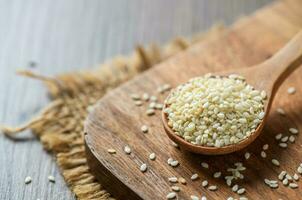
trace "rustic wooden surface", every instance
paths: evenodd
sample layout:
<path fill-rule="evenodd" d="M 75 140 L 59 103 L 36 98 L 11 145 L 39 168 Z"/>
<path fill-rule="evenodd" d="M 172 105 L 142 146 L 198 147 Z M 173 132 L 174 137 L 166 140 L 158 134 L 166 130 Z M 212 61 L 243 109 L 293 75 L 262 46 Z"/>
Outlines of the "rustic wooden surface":
<path fill-rule="evenodd" d="M 113 91 L 101 99 L 87 120 L 85 127 L 89 158 L 89 163 L 100 181 L 120 199 L 125 199 L 129 194 L 134 199 L 164 199 L 171 190 L 168 176 L 184 177 L 189 183 L 185 186 L 178 184 L 182 189 L 178 194 L 178 199 L 189 199 L 191 195 L 204 195 L 212 199 L 225 199 L 229 196 L 237 197 L 225 183 L 222 177 L 218 179 L 211 178 L 215 171 L 220 171 L 225 175 L 230 174 L 225 170 L 229 167 L 233 167 L 235 162 L 242 162 L 248 169 L 244 172 L 245 180 L 238 183 L 247 189 L 246 195 L 250 199 L 300 199 L 302 195 L 301 180 L 298 189 L 294 190 L 284 186 L 279 181 L 279 189 L 272 189 L 265 185 L 263 180 L 267 178 L 276 180 L 280 171 L 285 170 L 292 174 L 296 173 L 296 169 L 302 161 L 302 153 L 300 149 L 302 145 L 302 138 L 298 135 L 294 144 L 290 144 L 286 150 L 279 147 L 274 138 L 277 133 L 281 132 L 289 136 L 288 127 L 296 127 L 302 131 L 302 99 L 301 80 L 302 67 L 298 68 L 284 83 L 278 92 L 263 132 L 252 145 L 242 151 L 224 156 L 203 156 L 190 153 L 174 148 L 164 132 L 161 122 L 160 112 L 150 117 L 145 114 L 146 106 L 139 107 L 135 106 L 129 94 L 147 92 L 151 94 L 156 93 L 156 88 L 163 83 L 169 83 L 173 86 L 180 84 L 192 77 L 209 72 L 254 65 L 264 61 L 279 49 L 302 28 L 302 1 L 296 4 L 279 2 L 270 7 L 262 10 L 250 17 L 243 19 L 234 25 L 229 32 L 216 40 L 196 45 L 189 50 L 157 66 Z M 212 184 L 218 185 L 218 192 L 212 192 L 200 186 L 205 178 Z M 174 169 L 166 163 L 169 156 L 180 162 L 180 166 Z M 270 147 L 267 151 L 267 160 L 260 157 L 262 146 L 268 142 Z M 287 114 L 287 118 L 276 114 L 276 106 L 282 106 Z M 297 88 L 296 94 L 290 96 L 286 91 L 289 86 L 293 86 Z M 150 127 L 149 133 L 143 134 L 139 129 L 144 123 Z M 128 145 L 133 149 L 131 155 L 127 156 L 123 151 L 124 145 Z M 205 170 L 200 166 L 201 160 L 210 163 L 210 170 Z M 139 168 L 142 163 L 147 163 L 149 167 L 146 173 L 140 172 Z M 281 164 L 280 168 L 275 166 L 271 163 L 272 157 L 278 159 Z M 193 173 L 198 173 L 201 179 L 191 182 L 190 178 Z M 156 161 L 150 161 L 148 155 L 153 152 L 157 153 Z M 246 161 L 243 154 L 248 151 L 252 154 L 250 159 Z M 116 149 L 117 153 L 113 155 L 106 151 L 110 148 Z M 111 184 L 119 186 L 120 190 L 116 190 Z M 161 95 L 161 102 L 166 95 Z"/>
<path fill-rule="evenodd" d="M 47 104 L 48 100 L 45 89 L 42 85 L 35 81 L 16 76 L 14 72 L 18 69 L 28 68 L 29 61 L 37 61 L 37 66 L 31 70 L 50 75 L 95 65 L 112 56 L 117 54 L 130 52 L 137 43 L 164 42 L 177 35 L 190 35 L 195 32 L 205 30 L 215 22 L 220 21 L 229 24 L 241 15 L 248 14 L 266 4 L 272 0 L 251 0 L 247 1 L 235 0 L 224 1 L 218 0 L 171 0 L 167 1 L 155 0 L 139 0 L 117 1 L 95 0 L 86 1 L 82 0 L 0 0 L 0 122 L 13 125 L 19 124 L 31 117 Z M 61 199 L 67 200 L 74 198 L 65 185 L 51 156 L 43 151 L 41 144 L 27 132 L 20 136 L 28 139 L 14 142 L 0 135 L 0 199 L 10 200 Z M 26 175 L 33 176 L 33 184 L 26 186 L 23 182 Z M 52 184 L 47 181 L 47 177 L 50 173 L 56 176 L 56 183 Z"/>

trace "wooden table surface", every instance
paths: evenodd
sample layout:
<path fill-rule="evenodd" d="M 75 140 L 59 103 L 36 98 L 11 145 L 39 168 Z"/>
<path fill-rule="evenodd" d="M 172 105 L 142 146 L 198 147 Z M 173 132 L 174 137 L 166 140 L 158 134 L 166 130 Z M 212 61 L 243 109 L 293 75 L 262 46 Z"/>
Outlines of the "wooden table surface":
<path fill-rule="evenodd" d="M 146 44 L 153 42 L 162 43 L 175 36 L 182 35 L 188 36 L 196 32 L 205 30 L 216 22 L 231 23 L 242 15 L 248 14 L 272 1 L 270 0 L 229 0 L 225 1 L 217 0 L 151 0 L 117 0 L 113 1 L 105 0 L 14 0 L 0 0 L 0 122 L 13 125 L 21 124 L 32 116 L 48 103 L 47 92 L 43 85 L 36 81 L 16 76 L 14 72 L 18 69 L 30 69 L 29 62 L 34 61 L 38 64 L 32 70 L 43 74 L 52 75 L 63 72 L 91 67 L 114 55 L 128 53 L 139 43 Z M 0 134 L 0 200 L 34 200 L 38 199 L 47 200 L 74 199 L 73 195 L 68 189 L 51 155 L 45 152 L 38 140 L 28 132 L 20 134 L 18 141 L 11 141 Z M 25 176 L 30 176 L 34 179 L 31 184 L 25 186 L 24 181 Z M 55 175 L 56 183 L 48 183 L 47 175 Z"/>

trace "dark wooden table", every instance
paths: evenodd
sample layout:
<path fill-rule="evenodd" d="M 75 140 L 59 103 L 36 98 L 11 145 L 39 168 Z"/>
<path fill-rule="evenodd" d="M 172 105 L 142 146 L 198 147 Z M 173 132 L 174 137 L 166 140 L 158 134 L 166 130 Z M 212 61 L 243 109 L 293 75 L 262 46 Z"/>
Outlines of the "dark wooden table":
<path fill-rule="evenodd" d="M 127 0 L 117 0 L 113 1 L 105 0 L 92 0 L 88 1 L 80 0 L 0 0 L 0 122 L 13 125 L 20 124 L 31 117 L 47 104 L 48 100 L 46 91 L 42 84 L 33 80 L 16 76 L 14 72 L 18 69 L 30 68 L 29 62 L 34 61 L 38 64 L 32 70 L 43 74 L 52 75 L 59 73 L 93 66 L 104 61 L 114 55 L 129 53 L 138 43 L 146 44 L 153 42 L 162 43 L 175 36 L 183 35 L 187 36 L 206 29 L 216 22 L 221 22 L 229 24 L 242 15 L 248 14 L 272 1 L 270 0 L 251 0 L 247 1 L 237 0 L 164 0 Z M 73 195 L 68 189 L 52 157 L 44 151 L 39 141 L 28 132 L 21 134 L 19 141 L 11 141 L 0 134 L 0 200 L 34 200 L 38 199 L 45 200 L 74 199 Z M 25 186 L 24 181 L 25 176 L 30 176 L 34 179 L 31 184 Z M 56 184 L 48 182 L 47 175 L 54 175 L 56 179 Z"/>

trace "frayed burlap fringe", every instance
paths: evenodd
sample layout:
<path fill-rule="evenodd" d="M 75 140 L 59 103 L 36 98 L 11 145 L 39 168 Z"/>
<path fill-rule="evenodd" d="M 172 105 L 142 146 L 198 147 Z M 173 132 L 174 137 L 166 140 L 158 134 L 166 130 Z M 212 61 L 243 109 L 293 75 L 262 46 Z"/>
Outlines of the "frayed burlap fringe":
<path fill-rule="evenodd" d="M 13 135 L 27 129 L 31 129 L 34 134 L 39 137 L 45 149 L 54 153 L 61 171 L 68 185 L 75 194 L 78 199 L 111 199 L 110 194 L 106 192 L 89 171 L 86 161 L 83 137 L 83 124 L 88 112 L 89 108 L 108 91 L 133 77 L 143 71 L 198 42 L 215 37 L 223 31 L 223 26 L 216 26 L 206 33 L 195 36 L 190 40 L 182 38 L 175 39 L 163 47 L 152 45 L 148 48 L 138 47 L 132 55 L 128 56 L 119 56 L 97 68 L 92 70 L 63 74 L 52 78 L 39 75 L 26 71 L 20 71 L 17 73 L 30 77 L 41 80 L 47 85 L 50 94 L 53 100 L 46 108 L 41 111 L 40 115 L 29 122 L 17 128 L 2 126 L 1 129 L 6 135 L 13 138 Z"/>

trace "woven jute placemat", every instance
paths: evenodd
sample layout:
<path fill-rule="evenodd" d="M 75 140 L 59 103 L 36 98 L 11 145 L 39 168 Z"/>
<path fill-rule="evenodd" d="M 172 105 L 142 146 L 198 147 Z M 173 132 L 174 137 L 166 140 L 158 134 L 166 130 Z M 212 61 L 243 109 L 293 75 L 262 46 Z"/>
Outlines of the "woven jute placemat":
<path fill-rule="evenodd" d="M 11 138 L 17 133 L 29 129 L 39 138 L 46 150 L 52 152 L 60 169 L 63 176 L 69 187 L 74 193 L 78 199 L 112 199 L 111 195 L 108 193 L 89 171 L 85 154 L 83 135 L 83 127 L 84 121 L 92 105 L 108 91 L 158 63 L 197 43 L 214 38 L 223 33 L 225 29 L 220 25 L 216 25 L 207 32 L 195 35 L 191 38 L 178 38 L 174 39 L 167 44 L 161 47 L 153 44 L 146 48 L 138 46 L 134 52 L 128 56 L 118 56 L 96 68 L 90 70 L 67 73 L 58 75 L 54 77 L 41 76 L 28 71 L 19 71 L 19 74 L 23 75 L 43 81 L 46 85 L 52 99 L 51 103 L 41 111 L 39 115 L 27 123 L 19 127 L 12 127 L 2 126 L 1 128 L 4 133 Z"/>

